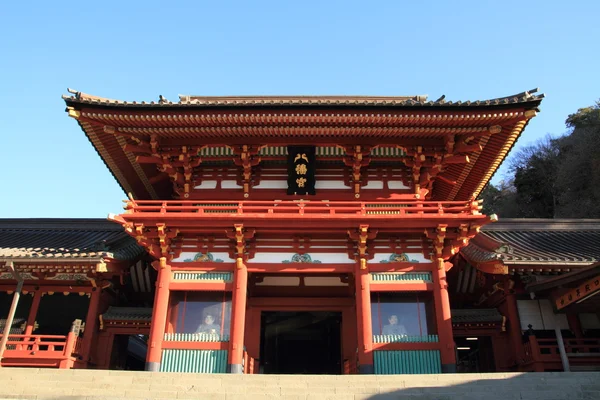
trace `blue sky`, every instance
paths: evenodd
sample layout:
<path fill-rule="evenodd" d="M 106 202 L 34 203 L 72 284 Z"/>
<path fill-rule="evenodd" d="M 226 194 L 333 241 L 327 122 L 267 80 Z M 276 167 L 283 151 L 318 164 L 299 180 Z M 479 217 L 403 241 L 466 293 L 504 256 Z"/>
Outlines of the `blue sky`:
<path fill-rule="evenodd" d="M 422 2 L 385 1 L 279 1 L 108 2 L 8 2 L 0 6 L 0 183 L 0 217 L 104 217 L 110 212 L 120 212 L 124 195 L 74 120 L 67 117 L 61 97 L 68 87 L 91 94 L 126 100 L 158 100 L 159 93 L 174 101 L 178 94 L 215 95 L 281 95 L 285 94 L 396 95 L 428 94 L 433 101 L 444 93 L 448 100 L 483 99 L 510 95 L 539 86 L 546 95 L 541 112 L 529 126 L 517 145 L 522 146 L 548 134 L 562 134 L 567 115 L 600 99 L 599 1 L 436 1 Z"/>

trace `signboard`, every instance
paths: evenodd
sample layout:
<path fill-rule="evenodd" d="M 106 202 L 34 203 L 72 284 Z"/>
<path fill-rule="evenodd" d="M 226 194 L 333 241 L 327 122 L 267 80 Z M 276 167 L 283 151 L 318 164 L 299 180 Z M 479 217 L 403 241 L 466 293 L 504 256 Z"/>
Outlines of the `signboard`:
<path fill-rule="evenodd" d="M 600 289 L 600 275 L 592 279 L 587 281 L 576 288 L 571 289 L 556 299 L 556 306 L 557 310 L 564 308 L 594 293 Z"/>
<path fill-rule="evenodd" d="M 288 186 L 287 195 L 315 195 L 315 156 L 316 150 L 315 146 L 288 146 Z"/>

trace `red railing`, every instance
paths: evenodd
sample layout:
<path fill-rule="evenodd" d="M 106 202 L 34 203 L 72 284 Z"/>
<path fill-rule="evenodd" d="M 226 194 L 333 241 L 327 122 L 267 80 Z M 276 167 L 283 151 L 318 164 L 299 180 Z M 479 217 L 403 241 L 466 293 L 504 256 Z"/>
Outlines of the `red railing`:
<path fill-rule="evenodd" d="M 529 341 L 524 344 L 525 356 L 523 365 L 527 366 L 531 366 L 534 371 L 552 370 L 562 366 L 558 342 L 556 338 L 544 339 L 539 339 L 534 336 L 529 336 Z M 570 364 L 579 367 L 588 365 L 591 366 L 597 365 L 600 361 L 600 339 L 592 338 L 563 339 L 566 354 Z"/>
<path fill-rule="evenodd" d="M 258 374 L 259 366 L 258 361 L 254 358 L 249 355 L 245 350 L 243 354 L 244 368 L 244 374 Z"/>
<path fill-rule="evenodd" d="M 479 201 L 446 201 L 442 202 L 428 201 L 370 202 L 326 201 L 291 201 L 287 200 L 277 201 L 203 201 L 187 200 L 183 201 L 137 200 L 135 201 L 128 201 L 125 207 L 127 213 L 149 213 L 166 214 L 181 213 L 210 214 L 211 218 L 216 214 L 234 214 L 238 215 L 251 214 L 276 214 L 280 215 L 291 214 L 295 216 L 311 214 L 348 215 L 370 216 L 381 215 L 418 215 L 429 214 L 480 215 L 481 206 Z"/>
<path fill-rule="evenodd" d="M 358 368 L 356 360 L 350 360 L 346 359 L 344 360 L 343 361 L 343 374 L 347 375 L 350 374 L 358 374 Z"/>
<path fill-rule="evenodd" d="M 73 332 L 66 335 L 9 335 L 6 348 L 1 361 L 2 365 L 21 366 L 52 366 L 62 368 L 71 368 L 73 364 L 75 354 L 81 346 L 80 341 Z"/>

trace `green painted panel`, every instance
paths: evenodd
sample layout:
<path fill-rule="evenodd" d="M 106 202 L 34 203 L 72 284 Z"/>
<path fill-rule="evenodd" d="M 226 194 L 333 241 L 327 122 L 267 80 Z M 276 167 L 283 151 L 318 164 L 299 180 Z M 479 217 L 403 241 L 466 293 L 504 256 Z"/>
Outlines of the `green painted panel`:
<path fill-rule="evenodd" d="M 199 151 L 198 155 L 204 158 L 221 157 L 232 156 L 233 152 L 231 148 L 227 147 L 211 147 L 207 148 L 204 148 Z M 391 147 L 377 147 L 371 151 L 371 157 L 377 158 L 384 157 L 398 157 L 406 155 L 402 149 Z M 287 146 L 268 146 L 260 149 L 258 154 L 261 156 L 287 156 Z M 318 146 L 316 149 L 317 156 L 326 157 L 342 156 L 345 155 L 345 150 L 338 147 L 324 147 Z"/>
<path fill-rule="evenodd" d="M 204 273 L 184 272 L 174 272 L 173 277 L 174 280 L 184 280 L 188 281 L 192 280 L 205 281 L 220 281 L 231 282 L 234 275 L 230 272 L 208 272 Z"/>
<path fill-rule="evenodd" d="M 371 273 L 372 281 L 421 281 L 432 282 L 432 276 L 430 272 L 409 272 L 407 273 Z"/>
<path fill-rule="evenodd" d="M 165 333 L 164 338 L 165 341 L 169 341 L 204 342 L 229 342 L 229 335 L 223 335 L 204 333 Z"/>
<path fill-rule="evenodd" d="M 191 350 L 165 349 L 162 353 L 162 359 L 160 367 L 160 372 L 176 372 L 199 373 L 225 373 L 227 369 L 227 364 L 228 350 Z"/>
<path fill-rule="evenodd" d="M 437 335 L 373 335 L 373 343 L 420 343 L 425 342 L 429 343 L 433 342 L 437 343 L 439 340 Z"/>
<path fill-rule="evenodd" d="M 374 370 L 375 374 L 434 374 L 441 373 L 441 362 L 439 350 L 410 350 L 406 351 L 374 351 Z"/>

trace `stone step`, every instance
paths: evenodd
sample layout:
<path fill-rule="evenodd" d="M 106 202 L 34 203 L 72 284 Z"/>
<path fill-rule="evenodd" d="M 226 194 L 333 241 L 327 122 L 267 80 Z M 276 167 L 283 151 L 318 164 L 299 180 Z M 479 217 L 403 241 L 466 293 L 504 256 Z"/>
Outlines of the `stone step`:
<path fill-rule="evenodd" d="M 197 374 L 86 370 L 66 370 L 23 368 L 1 368 L 0 373 L 0 399 L 70 400 L 135 399 L 236 399 L 313 399 L 350 400 L 369 399 L 376 400 L 399 399 L 425 400 L 482 399 L 490 400 L 581 399 L 600 399 L 600 373 L 594 372 L 568 373 L 526 373 L 407 375 L 351 375 L 337 376 L 315 375 L 265 375 Z"/>

